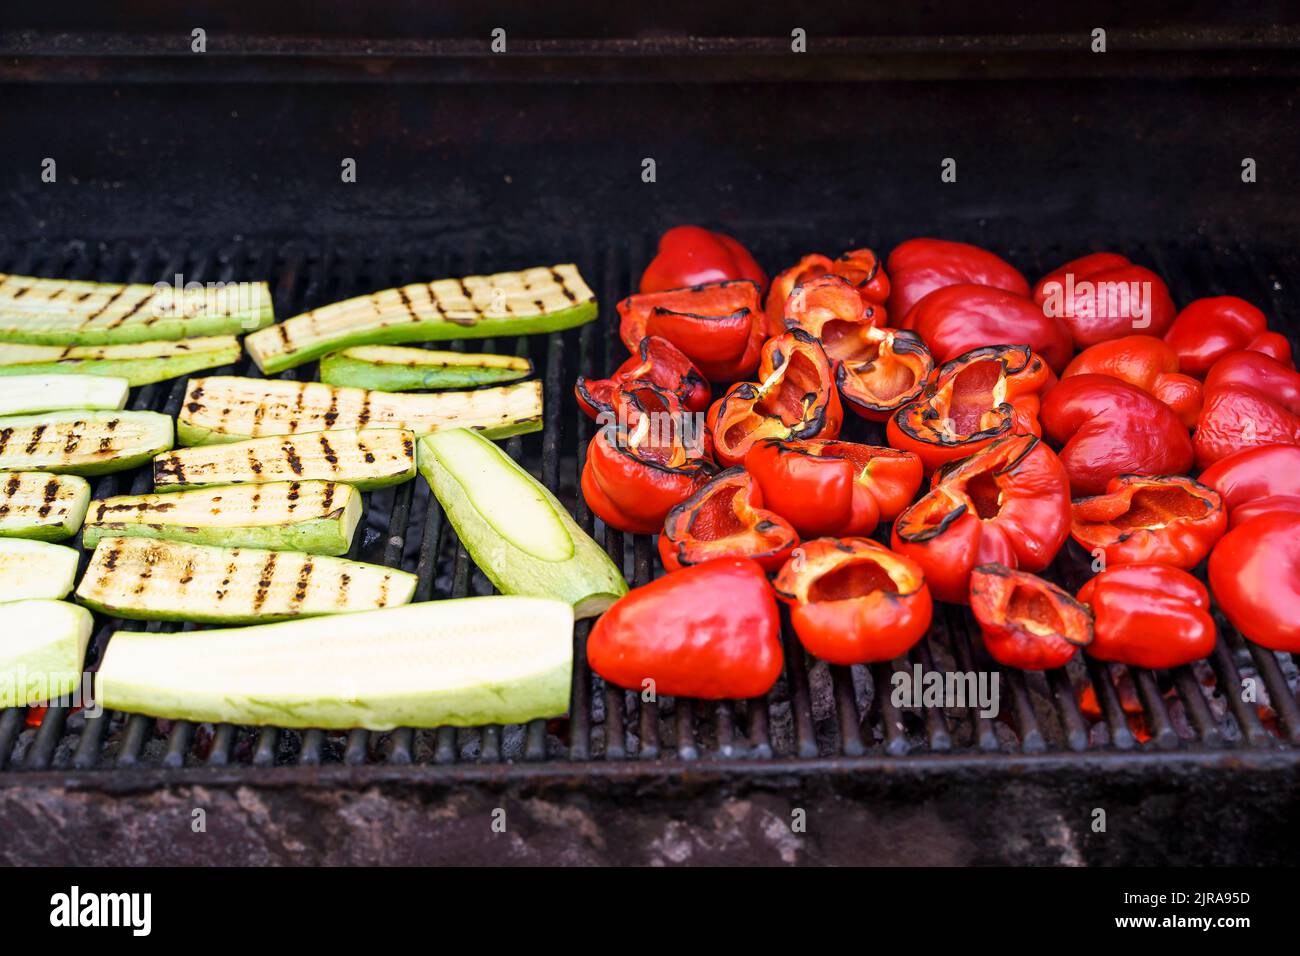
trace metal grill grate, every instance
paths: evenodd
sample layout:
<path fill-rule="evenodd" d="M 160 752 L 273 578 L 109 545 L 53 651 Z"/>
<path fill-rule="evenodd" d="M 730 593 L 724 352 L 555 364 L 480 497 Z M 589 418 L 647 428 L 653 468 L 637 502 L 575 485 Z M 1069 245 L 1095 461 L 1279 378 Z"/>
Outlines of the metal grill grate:
<path fill-rule="evenodd" d="M 519 726 L 345 733 L 201 725 L 112 713 L 92 718 L 51 707 L 38 722 L 21 707 L 0 713 L 0 771 L 90 771 L 217 766 L 416 764 L 431 768 L 515 762 L 574 767 L 592 762 L 749 760 L 793 762 L 952 753 L 995 761 L 1008 754 L 1300 747 L 1296 660 L 1246 643 L 1218 616 L 1221 637 L 1211 660 L 1165 673 L 1113 668 L 1083 658 L 1047 675 L 1001 669 L 1001 713 L 987 718 L 971 710 L 899 709 L 890 702 L 891 676 L 899 666 L 946 670 L 996 669 L 982 653 L 967 611 L 941 605 L 931 635 L 902 662 L 862 667 L 829 666 L 805 657 L 787 626 L 786 671 L 767 699 L 718 703 L 667 699 L 644 704 L 638 694 L 606 686 L 587 669 L 584 649 L 589 623 L 576 628 L 571 719 Z M 601 322 L 544 337 L 475 343 L 476 348 L 529 354 L 544 377 L 546 431 L 509 440 L 505 447 L 554 490 L 639 586 L 661 571 L 649 536 L 626 536 L 596 523 L 575 488 L 593 425 L 577 408 L 570 393 L 575 374 L 607 372 L 624 357 L 614 329 L 614 303 L 630 289 L 651 248 L 646 236 L 601 249 L 593 238 L 579 236 L 575 247 L 532 256 L 430 246 L 388 254 L 336 244 L 239 240 L 228 244 L 37 242 L 0 246 L 0 272 L 146 282 L 182 272 L 187 280 L 270 278 L 278 316 L 402 282 L 567 259 L 576 261 L 603 304 Z M 365 516 L 349 556 L 417 571 L 416 601 L 490 592 L 421 479 L 366 495 Z M 1200 240 L 1123 249 L 1167 278 L 1177 301 L 1229 291 L 1261 304 L 1295 340 L 1300 321 L 1300 293 L 1282 278 L 1300 272 L 1296 251 Z M 986 234 L 975 239 L 1000 248 L 1031 275 L 1103 242 L 1012 246 Z M 130 407 L 176 413 L 183 397 L 184 378 L 135 389 Z M 94 496 L 150 490 L 146 469 L 97 479 Z M 1075 587 L 1087 572 L 1078 554 L 1066 554 L 1049 575 Z M 119 620 L 97 619 L 88 660 L 94 664 Z M 767 263 L 791 260 L 804 249 L 757 245 Z M 1241 681 L 1258 677 L 1260 703 L 1242 701 Z M 878 441 L 870 426 L 854 420 L 846 437 Z M 257 374 L 248 362 L 204 374 Z M 1085 713 L 1080 695 L 1091 687 L 1096 710 Z M 313 364 L 284 376 L 314 378 Z M 173 625 L 129 623 L 127 627 L 167 630 Z M 879 250 L 890 245 L 858 236 Z"/>

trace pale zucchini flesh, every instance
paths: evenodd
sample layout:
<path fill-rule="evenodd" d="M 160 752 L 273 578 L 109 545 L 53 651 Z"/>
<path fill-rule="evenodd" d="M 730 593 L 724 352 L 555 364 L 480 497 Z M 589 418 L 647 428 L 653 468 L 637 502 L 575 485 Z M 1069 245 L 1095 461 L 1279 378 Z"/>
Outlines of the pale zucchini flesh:
<path fill-rule="evenodd" d="M 52 600 L 23 600 L 0 605 L 0 709 L 43 703 L 71 695 L 82 688 L 85 654 L 92 630 L 92 615 L 88 610 L 74 604 Z"/>
<path fill-rule="evenodd" d="M 418 603 L 403 607 L 240 628 L 169 634 L 117 631 L 110 640 L 96 678 L 96 700 L 111 709 L 169 719 L 296 728 L 391 730 L 396 727 L 469 726 L 518 723 L 565 714 L 568 708 L 572 665 L 572 613 L 564 602 L 532 598 L 493 596 Z"/>
<path fill-rule="evenodd" d="M 58 542 L 72 536 L 81 528 L 87 509 L 91 492 L 89 484 L 84 478 L 70 475 L 59 475 L 47 472 L 10 472 L 0 472 L 0 536 Z"/>
<path fill-rule="evenodd" d="M 347 552 L 362 511 L 361 495 L 353 486 L 327 481 L 305 480 L 273 483 L 208 487 L 171 493 L 112 497 L 91 502 L 83 529 L 83 546 L 93 549 L 103 537 L 134 536 L 158 538 L 221 546 L 340 555 Z"/>
<path fill-rule="evenodd" d="M 0 378 L 0 416 L 21 415 L 49 411 L 75 409 L 120 410 L 126 405 L 130 384 L 125 378 L 92 375 L 23 374 Z"/>
<path fill-rule="evenodd" d="M 508 336 L 547 332 L 573 327 L 593 320 L 598 312 L 594 295 L 572 263 L 490 275 L 445 279 L 386 290 L 323 306 L 257 332 L 244 339 L 248 351 L 264 374 L 271 374 L 352 346 Z"/>
<path fill-rule="evenodd" d="M 65 474 L 94 475 L 130 469 L 173 447 L 173 422 L 170 416 L 152 411 L 118 411 L 66 410 L 41 414 L 0 418 L 0 468 L 12 470 L 42 470 Z"/>
<path fill-rule="evenodd" d="M 31 599 L 62 599 L 73 589 L 80 555 L 74 548 L 42 541 L 17 538 L 0 538 L 0 603 Z"/>
<path fill-rule="evenodd" d="M 153 465 L 154 485 L 159 492 L 211 485 L 257 483 L 301 479 L 322 479 L 344 482 L 364 491 L 409 481 L 415 475 L 414 434 L 403 429 L 374 429 L 327 431 L 302 435 L 266 437 L 227 444 L 208 445 L 174 450 L 155 458 Z"/>
<path fill-rule="evenodd" d="M 383 391 L 398 391 L 426 389 L 463 388 L 516 380 L 529 376 L 533 369 L 530 359 L 517 356 L 453 352 L 380 345 L 354 347 L 324 356 L 320 362 L 320 381 L 331 385 L 350 386 Z"/>
<path fill-rule="evenodd" d="M 208 546 L 170 540 L 133 537 L 101 537 L 75 593 L 81 603 L 98 611 L 126 619 L 188 621 L 203 623 L 251 623 L 367 610 L 408 604 L 414 592 L 417 576 L 400 570 L 333 557 L 294 552 Z"/>
<path fill-rule="evenodd" d="M 0 376 L 16 376 L 36 373 L 67 376 L 104 375 L 124 378 L 131 386 L 140 386 L 183 376 L 199 371 L 237 363 L 242 353 L 239 341 L 234 335 L 108 345 L 71 347 L 14 344 L 0 344 Z"/>
<path fill-rule="evenodd" d="M 626 580 L 603 548 L 581 529 L 554 495 L 493 443 L 472 432 L 457 429 L 438 432 L 419 441 L 417 458 L 419 467 L 476 565 L 503 594 L 557 597 L 571 605 L 578 619 L 600 614 L 628 590 Z"/>
<path fill-rule="evenodd" d="M 420 394 L 400 394 L 307 382 L 222 376 L 192 379 L 177 419 L 178 438 L 184 446 L 240 441 L 256 437 L 313 433 L 329 430 L 369 428 L 402 428 L 421 436 L 440 429 L 461 427 L 475 430 L 494 438 L 539 430 L 542 426 L 542 388 L 538 380 L 476 390 Z"/>

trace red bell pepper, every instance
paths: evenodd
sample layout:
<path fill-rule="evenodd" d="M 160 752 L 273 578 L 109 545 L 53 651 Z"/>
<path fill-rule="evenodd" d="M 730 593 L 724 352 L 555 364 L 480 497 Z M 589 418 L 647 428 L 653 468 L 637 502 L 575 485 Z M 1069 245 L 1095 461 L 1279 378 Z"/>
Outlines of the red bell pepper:
<path fill-rule="evenodd" d="M 1201 467 L 1207 467 L 1225 456 L 1247 448 L 1277 443 L 1288 444 L 1300 443 L 1300 374 L 1265 354 L 1252 351 L 1240 351 L 1227 354 L 1216 362 L 1207 375 L 1205 387 L 1206 402 L 1194 438 L 1197 461 Z"/>
<path fill-rule="evenodd" d="M 985 647 L 995 660 L 1006 666 L 1035 671 L 1062 667 L 1072 659 L 1078 647 L 1091 643 L 1093 634 L 1091 613 L 1072 596 L 1057 586 L 1039 577 L 998 564 L 976 566 L 971 575 L 970 602 L 972 611 L 981 628 Z"/>
<path fill-rule="evenodd" d="M 1133 334 L 1162 336 L 1174 321 L 1176 309 L 1165 282 L 1152 271 L 1114 253 L 1097 253 L 1070 261 L 1045 276 L 1036 284 L 1033 297 L 1046 314 L 1059 317 L 1068 328 L 1076 347 L 1085 348 L 1100 342 Z"/>
<path fill-rule="evenodd" d="M 668 229 L 660 239 L 656 255 L 642 275 L 639 288 L 640 293 L 651 293 L 737 279 L 751 280 L 758 284 L 760 293 L 767 286 L 767 276 L 744 246 L 732 237 L 695 226 L 685 225 Z"/>
<path fill-rule="evenodd" d="M 744 469 L 737 467 L 720 473 L 689 498 L 669 511 L 658 541 L 658 549 L 666 569 L 670 571 L 724 557 L 752 558 L 769 571 L 774 571 L 782 565 L 799 541 L 798 534 L 787 520 L 773 511 L 765 509 L 761 488 Z"/>
<path fill-rule="evenodd" d="M 766 300 L 766 309 L 769 336 L 779 335 L 785 328 L 787 300 L 796 287 L 828 274 L 839 275 L 853 287 L 864 305 L 875 307 L 875 325 L 886 325 L 886 311 L 884 307 L 890 292 L 890 282 L 875 253 L 870 248 L 848 251 L 835 260 L 819 254 L 806 255 L 794 266 L 783 271 L 774 278 Z"/>
<path fill-rule="evenodd" d="M 690 360 L 668 340 L 657 337 L 645 337 L 639 344 L 635 354 L 625 361 L 609 379 L 592 380 L 579 376 L 575 386 L 575 392 L 580 408 L 594 420 L 602 414 L 612 414 L 616 395 L 624 385 L 633 382 L 649 382 L 672 393 L 685 410 L 699 412 L 706 411 L 712 399 L 710 385 Z"/>
<path fill-rule="evenodd" d="M 1025 344 L 1045 359 L 1057 374 L 1065 367 L 1074 351 L 1069 333 L 1060 319 L 1045 315 L 1040 307 L 1024 296 L 985 286 L 956 283 L 937 290 L 917 303 L 904 317 L 901 327 L 918 332 L 938 362 L 945 362 L 976 348 L 1008 344 Z"/>
<path fill-rule="evenodd" d="M 1070 477 L 1070 485 L 1076 495 L 1100 495 L 1112 479 L 1122 474 L 1155 475 L 1188 473 L 1192 464 L 1192 445 L 1185 426 L 1169 407 L 1132 384 L 1107 376 L 1082 373 L 1063 380 L 1044 398 L 1038 418 L 1045 436 L 1061 449 L 1059 455 Z"/>
<path fill-rule="evenodd" d="M 762 566 L 752 560 L 730 558 L 688 567 L 630 591 L 612 605 L 596 622 L 586 642 L 587 659 L 593 671 L 614 685 L 636 690 L 654 689 L 654 694 L 714 700 L 761 697 L 771 689 L 783 667 L 778 606 Z"/>
<path fill-rule="evenodd" d="M 1190 478 L 1179 476 L 1146 477 L 1126 475 L 1111 479 L 1103 495 L 1074 500 L 1071 534 L 1078 543 L 1091 553 L 1102 552 L 1108 565 L 1135 563 L 1159 563 L 1190 570 L 1203 560 L 1226 530 L 1227 515 L 1219 492 Z"/>
<path fill-rule="evenodd" d="M 1247 350 L 1266 353 L 1288 367 L 1293 367 L 1290 343 L 1283 335 L 1268 331 L 1266 315 L 1251 303 L 1234 296 L 1218 296 L 1194 300 L 1179 313 L 1164 337 L 1179 357 L 1181 371 L 1199 378 L 1204 376 L 1219 359 L 1232 352 Z"/>
<path fill-rule="evenodd" d="M 906 652 L 928 632 L 932 617 L 932 600 L 920 567 L 914 562 L 867 538 L 820 538 L 800 545 L 773 581 L 778 597 L 791 606 L 791 622 L 803 647 L 813 655 L 832 664 L 849 665 L 893 660 Z"/>
<path fill-rule="evenodd" d="M 1076 597 L 1089 607 L 1094 617 L 1094 639 L 1085 651 L 1096 659 L 1155 669 L 1172 668 L 1207 657 L 1213 651 L 1217 636 L 1215 625 L 1209 613 L 1209 595 L 1201 582 L 1184 570 L 1161 564 L 1127 564 L 1108 568 L 1084 584 Z"/>
<path fill-rule="evenodd" d="M 820 343 L 802 330 L 794 329 L 770 340 L 763 346 L 758 372 L 761 381 L 736 384 L 711 406 L 707 420 L 718 461 L 729 467 L 740 463 L 751 446 L 762 438 L 838 438 L 843 416 L 829 361 Z"/>
<path fill-rule="evenodd" d="M 761 486 L 764 504 L 788 520 L 805 537 L 869 535 L 881 520 L 892 521 L 913 499 L 922 481 L 923 469 L 918 455 L 890 448 L 831 440 L 787 441 L 770 439 L 756 442 L 745 456 L 745 467 Z"/>
<path fill-rule="evenodd" d="M 1200 475 L 1200 482 L 1214 489 L 1222 496 L 1230 527 L 1235 527 L 1254 516 L 1271 511 L 1287 511 L 1300 514 L 1300 445 L 1275 444 L 1248 448 L 1218 460 Z"/>
<path fill-rule="evenodd" d="M 891 252 L 887 264 L 892 288 L 887 304 L 888 311 L 897 321 L 908 314 L 914 305 L 937 289 L 959 284 L 971 284 L 1001 289 L 1023 298 L 1029 295 L 1029 285 L 1023 274 L 997 255 L 974 245 L 937 239 L 919 238 L 903 242 Z M 938 360 L 943 361 L 978 345 L 998 344 L 1029 341 L 1022 338 L 972 343 Z M 935 344 L 921 332 L 931 348 L 935 350 Z"/>
<path fill-rule="evenodd" d="M 1066 378 L 1080 374 L 1097 374 L 1106 375 L 1132 384 L 1168 405 L 1189 429 L 1194 427 L 1202 407 L 1203 397 L 1201 384 L 1197 379 L 1180 373 L 1178 355 L 1163 340 L 1147 335 L 1132 335 L 1101 342 L 1087 348 L 1070 362 L 1062 376 Z"/>
<path fill-rule="evenodd" d="M 666 338 L 686 355 L 710 381 L 733 381 L 750 375 L 756 367 L 760 350 L 766 336 L 757 283 L 747 280 L 736 280 L 631 296 L 618 303 L 621 339 L 630 352 L 636 352 L 642 339 L 648 335 Z"/>
<path fill-rule="evenodd" d="M 1209 563 L 1209 582 L 1217 601 L 1230 622 L 1247 638 L 1269 649 L 1300 654 L 1300 514 L 1275 512 L 1257 516 L 1237 526 L 1223 537 L 1211 555 Z"/>
<path fill-rule="evenodd" d="M 971 570 L 977 565 L 995 563 L 1029 571 L 1040 571 L 1050 564 L 1069 535 L 1071 505 L 1067 475 L 1061 463 L 1048 446 L 1034 436 L 1021 435 L 1003 439 L 933 475 L 931 491 L 899 516 L 892 530 L 892 547 L 898 552 L 915 560 L 922 567 L 935 598 L 953 603 L 968 602 Z"/>

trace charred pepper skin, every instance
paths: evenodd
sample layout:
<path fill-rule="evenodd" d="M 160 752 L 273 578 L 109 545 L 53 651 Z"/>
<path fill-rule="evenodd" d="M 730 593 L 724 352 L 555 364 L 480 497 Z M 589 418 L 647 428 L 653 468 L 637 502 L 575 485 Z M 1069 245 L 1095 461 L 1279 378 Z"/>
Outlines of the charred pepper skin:
<path fill-rule="evenodd" d="M 947 362 L 973 349 L 1008 344 L 1024 344 L 1044 358 L 1055 373 L 1063 370 L 1074 352 L 1068 330 L 1059 318 L 1045 315 L 1040 307 L 1023 295 L 981 285 L 959 284 L 937 289 L 918 302 L 904 316 L 900 327 L 918 332 L 938 362 Z"/>
<path fill-rule="evenodd" d="M 732 280 L 658 292 L 633 295 L 619 302 L 617 308 L 620 318 L 620 338 L 631 353 L 635 352 L 641 340 L 648 335 L 666 338 L 688 357 L 709 381 L 733 381 L 747 377 L 757 366 L 760 350 L 766 337 L 758 284 L 750 280 Z"/>
<path fill-rule="evenodd" d="M 1191 302 L 1178 314 L 1163 338 L 1178 355 L 1182 372 L 1202 379 L 1218 360 L 1233 352 L 1248 350 L 1266 354 L 1288 367 L 1294 367 L 1290 343 L 1283 335 L 1268 331 L 1266 314 L 1250 303 L 1235 296 L 1219 296 L 1198 299 Z"/>
<path fill-rule="evenodd" d="M 1221 494 L 1230 527 L 1235 527 L 1251 517 L 1271 511 L 1286 511 L 1300 514 L 1300 445 L 1275 444 L 1249 448 L 1220 459 L 1202 473 L 1198 479 Z"/>
<path fill-rule="evenodd" d="M 1184 476 L 1149 477 L 1126 475 L 1112 479 L 1103 495 L 1074 500 L 1071 534 L 1082 547 L 1095 555 L 1101 551 L 1108 566 L 1133 563 L 1157 563 L 1190 570 L 1203 560 L 1226 531 L 1227 515 L 1221 496 L 1212 488 Z"/>
<path fill-rule="evenodd" d="M 766 508 L 760 486 L 744 468 L 736 467 L 720 473 L 687 500 L 675 506 L 668 514 L 658 540 L 658 549 L 666 570 L 673 571 L 719 558 L 751 558 L 770 572 L 776 570 L 784 563 L 800 540 L 797 531 L 784 517 Z"/>
<path fill-rule="evenodd" d="M 1147 335 L 1130 335 L 1102 342 L 1085 349 L 1070 362 L 1062 376 L 1066 378 L 1081 374 L 1097 374 L 1106 375 L 1134 385 L 1170 407 L 1188 429 L 1194 428 L 1203 405 L 1203 388 L 1200 380 L 1180 373 L 1178 355 L 1163 340 Z"/>
<path fill-rule="evenodd" d="M 970 244 L 927 238 L 917 238 L 903 242 L 890 253 L 887 263 L 892 288 L 887 304 L 890 315 L 900 318 L 907 315 L 914 305 L 937 289 L 959 284 L 985 286 L 1006 291 L 1026 299 L 1030 291 L 1029 284 L 1022 273 L 994 253 Z M 1023 342 L 1025 338 L 984 342 L 975 344 L 1001 344 L 1008 341 Z M 943 361 L 973 345 L 938 360 Z M 926 342 L 934 349 L 934 343 Z"/>
<path fill-rule="evenodd" d="M 640 293 L 651 293 L 722 281 L 744 279 L 757 283 L 761 292 L 767 285 L 767 276 L 746 248 L 737 240 L 727 235 L 690 225 L 681 225 L 667 230 L 659 240 L 657 253 L 642 275 L 639 288 Z"/>
<path fill-rule="evenodd" d="M 1060 317 L 1068 329 L 1076 348 L 1084 349 L 1102 342 L 1135 333 L 1157 337 L 1164 335 L 1174 321 L 1176 309 L 1165 283 L 1157 274 L 1115 253 L 1095 253 L 1065 263 L 1039 280 L 1034 289 L 1034 300 L 1048 314 Z"/>
<path fill-rule="evenodd" d="M 998 564 L 976 566 L 971 575 L 970 605 L 982 632 L 985 647 L 994 659 L 1005 666 L 1037 671 L 1062 667 L 1073 658 L 1078 648 L 1091 643 L 1093 636 L 1092 616 L 1088 609 L 1060 587 L 1034 575 Z"/>
<path fill-rule="evenodd" d="M 1230 530 L 1217 545 L 1209 560 L 1210 586 L 1223 612 L 1236 629 L 1253 642 L 1275 651 L 1300 653 L 1300 513 L 1274 511 L 1260 514 Z"/>
<path fill-rule="evenodd" d="M 1213 651 L 1217 636 L 1215 625 L 1209 613 L 1209 594 L 1199 580 L 1184 570 L 1160 564 L 1128 564 L 1109 568 L 1084 584 L 1077 596 L 1080 602 L 1089 606 L 1094 618 L 1094 639 L 1085 651 L 1095 659 L 1154 669 L 1172 668 L 1205 658 Z"/>
<path fill-rule="evenodd" d="M 634 353 L 608 379 L 592 380 L 579 376 L 575 386 L 575 394 L 580 407 L 589 417 L 596 419 L 603 413 L 612 413 L 616 393 L 626 384 L 634 382 L 649 382 L 672 393 L 684 409 L 697 412 L 705 412 L 712 400 L 710 384 L 689 359 L 667 339 L 649 336 L 642 339 Z"/>

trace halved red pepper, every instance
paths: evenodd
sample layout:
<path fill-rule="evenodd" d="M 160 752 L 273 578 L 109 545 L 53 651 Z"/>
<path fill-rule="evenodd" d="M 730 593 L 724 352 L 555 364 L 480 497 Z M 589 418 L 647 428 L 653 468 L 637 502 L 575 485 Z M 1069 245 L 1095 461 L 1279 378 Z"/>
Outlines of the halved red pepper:
<path fill-rule="evenodd" d="M 773 581 L 778 598 L 791 606 L 791 622 L 803 646 L 810 654 L 834 664 L 849 665 L 893 660 L 908 651 L 928 632 L 932 617 L 932 599 L 919 564 L 865 537 L 838 538 L 820 538 L 800 545 Z"/>
<path fill-rule="evenodd" d="M 717 460 L 727 466 L 739 464 L 754 442 L 764 438 L 795 439 L 838 436 L 842 423 L 842 410 L 829 362 L 820 343 L 802 330 L 794 329 L 770 340 L 763 346 L 758 372 L 761 381 L 736 384 L 709 409 L 708 422 Z"/>
<path fill-rule="evenodd" d="M 1209 611 L 1209 596 L 1203 584 L 1186 571 L 1163 564 L 1127 564 L 1108 568 L 1084 584 L 1077 596 L 1079 601 L 1089 606 L 1094 618 L 1094 639 L 1085 651 L 1096 659 L 1155 669 L 1172 668 L 1207 657 L 1213 651 L 1217 636 L 1216 628 Z"/>
<path fill-rule="evenodd" d="M 970 457 L 935 473 L 930 491 L 900 515 L 893 525 L 892 547 L 901 554 L 913 558 L 922 567 L 935 598 L 953 603 L 968 602 L 971 570 L 978 565 L 996 563 L 1028 571 L 1040 571 L 1050 564 L 1069 535 L 1071 502 L 1067 475 L 1060 461 L 1047 445 L 1032 435 L 1018 435 L 992 443 Z"/>
<path fill-rule="evenodd" d="M 783 271 L 774 278 L 766 300 L 766 311 L 769 335 L 779 335 L 785 328 L 787 300 L 796 287 L 828 274 L 839 275 L 854 287 L 864 305 L 880 307 L 875 310 L 875 324 L 886 325 L 886 312 L 884 306 L 890 294 L 890 282 L 875 253 L 870 248 L 848 251 L 835 260 L 820 254 L 805 255 L 795 266 Z"/>
<path fill-rule="evenodd" d="M 1289 367 L 1293 367 L 1290 342 L 1283 335 L 1268 331 L 1266 315 L 1251 303 L 1234 296 L 1217 296 L 1193 300 L 1179 313 L 1163 338 L 1179 356 L 1181 372 L 1202 378 L 1219 359 L 1232 352 L 1248 350 L 1266 354 Z"/>
<path fill-rule="evenodd" d="M 1199 481 L 1219 492 L 1228 515 L 1229 527 L 1235 527 L 1254 516 L 1274 511 L 1300 513 L 1300 445 L 1275 444 L 1245 449 L 1221 459 L 1202 472 Z"/>
<path fill-rule="evenodd" d="M 892 288 L 886 307 L 897 322 L 906 316 L 915 304 L 937 289 L 959 284 L 971 284 L 1005 290 L 1023 298 L 1028 298 L 1030 287 L 1023 274 L 997 255 L 979 247 L 965 243 L 925 238 L 918 238 L 903 242 L 892 251 L 888 258 L 887 266 Z M 981 345 L 1030 341 L 1024 337 L 974 343 L 940 359 L 944 361 L 963 351 Z M 935 344 L 921 332 L 931 348 L 935 350 Z"/>
<path fill-rule="evenodd" d="M 668 340 L 659 337 L 649 336 L 641 340 L 634 355 L 628 359 L 607 379 L 591 380 L 579 375 L 574 388 L 579 405 L 587 415 L 596 420 L 602 413 L 612 414 L 616 393 L 627 383 L 640 381 L 649 382 L 672 393 L 685 410 L 700 412 L 706 411 L 711 401 L 711 389 L 708 382 L 690 360 Z"/>
<path fill-rule="evenodd" d="M 1000 289 L 971 284 L 947 285 L 931 293 L 910 309 L 899 324 L 903 328 L 916 331 L 926 343 L 937 362 L 945 362 L 976 348 L 1008 344 L 1024 344 L 1043 357 L 1055 372 L 1060 372 L 1072 357 L 1073 347 L 1068 330 L 1059 318 L 1045 315 L 1040 307 L 1025 296 Z M 896 322 L 899 314 L 893 311 Z"/>
<path fill-rule="evenodd" d="M 1092 617 L 1088 610 L 1066 591 L 1035 575 L 998 564 L 984 564 L 973 569 L 970 586 L 970 605 L 982 632 L 985 647 L 993 658 L 1003 665 L 1026 670 L 1044 670 L 1062 667 L 1072 659 L 1079 647 L 1091 643 L 1093 635 Z"/>
<path fill-rule="evenodd" d="M 1251 641 L 1276 651 L 1300 654 L 1300 514 L 1279 511 L 1254 517 L 1229 531 L 1217 545 L 1209 560 L 1209 582 L 1218 603 L 1234 627 Z"/>
<path fill-rule="evenodd" d="M 885 447 L 830 440 L 786 441 L 769 438 L 753 444 L 745 458 L 745 466 L 762 488 L 764 505 L 786 518 L 802 536 L 857 536 L 870 534 L 881 520 L 891 521 L 913 500 L 923 477 L 922 463 L 916 454 Z"/>
<path fill-rule="evenodd" d="M 1126 475 L 1111 479 L 1103 495 L 1076 499 L 1073 504 L 1071 535 L 1089 552 L 1101 551 L 1108 565 L 1132 563 L 1159 563 L 1190 570 L 1203 560 L 1226 530 L 1227 514 L 1219 493 L 1203 484 L 1185 476 L 1148 477 Z"/>
<path fill-rule="evenodd" d="M 1083 373 L 1107 375 L 1132 384 L 1168 405 L 1188 428 L 1194 428 L 1203 403 L 1202 385 L 1196 378 L 1179 373 L 1179 359 L 1173 349 L 1161 339 L 1148 335 L 1130 335 L 1091 345 L 1072 360 L 1063 374 L 1062 379 Z"/>
<path fill-rule="evenodd" d="M 753 280 L 762 289 L 766 287 L 767 277 L 747 249 L 732 237 L 696 226 L 684 225 L 670 228 L 660 238 L 656 255 L 642 275 L 639 288 L 640 293 L 656 292 L 736 279 Z"/>
<path fill-rule="evenodd" d="M 658 549 L 666 569 L 670 571 L 724 557 L 742 557 L 754 559 L 770 572 L 782 566 L 800 539 L 791 523 L 775 512 L 764 508 L 762 489 L 743 468 L 737 467 L 722 472 L 668 513 L 658 540 Z"/>
<path fill-rule="evenodd" d="M 889 421 L 885 432 L 892 446 L 918 454 L 929 473 L 945 463 L 968 456 L 996 440 L 1011 434 L 1039 434 L 1038 415 L 1041 393 L 1054 385 L 1057 379 L 1045 362 L 1025 345 L 1004 345 L 975 349 L 939 367 L 919 398 L 901 407 Z"/>
<path fill-rule="evenodd" d="M 758 284 L 748 280 L 735 280 L 630 296 L 618 303 L 621 340 L 634 353 L 647 335 L 666 338 L 685 354 L 710 381 L 731 381 L 748 376 L 756 367 L 761 347 L 766 336 Z"/>
<path fill-rule="evenodd" d="M 1076 347 L 1083 349 L 1104 341 L 1136 333 L 1162 337 L 1174 321 L 1176 309 L 1165 283 L 1157 274 L 1115 253 L 1095 253 L 1068 262 L 1046 275 L 1036 284 L 1033 297 L 1046 314 L 1061 318 L 1069 330 Z"/>

